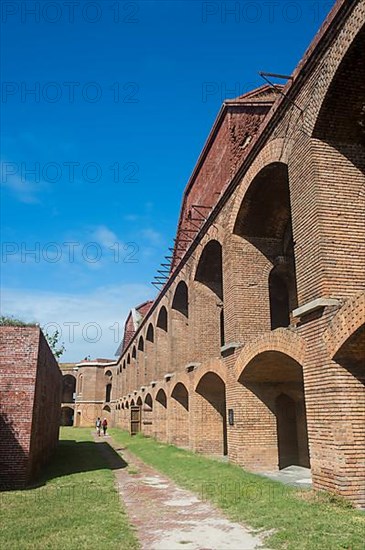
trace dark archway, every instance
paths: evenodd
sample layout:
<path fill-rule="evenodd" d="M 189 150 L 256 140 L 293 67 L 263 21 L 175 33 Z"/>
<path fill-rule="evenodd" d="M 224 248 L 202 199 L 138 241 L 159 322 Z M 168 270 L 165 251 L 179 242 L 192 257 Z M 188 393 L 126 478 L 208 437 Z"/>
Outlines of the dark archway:
<path fill-rule="evenodd" d="M 279 465 L 279 469 L 282 469 L 292 465 L 300 465 L 298 438 L 298 426 L 295 400 L 285 394 L 280 394 L 276 399 L 276 411 L 277 431 L 278 443 Z"/>
<path fill-rule="evenodd" d="M 74 410 L 70 407 L 62 407 L 61 410 L 61 421 L 60 425 L 63 426 L 73 426 L 74 418 Z"/>
<path fill-rule="evenodd" d="M 177 383 L 174 388 L 171 395 L 171 410 L 169 416 L 169 432 L 170 442 L 178 446 L 185 447 L 189 447 L 189 394 L 185 385 L 181 383 Z"/>
<path fill-rule="evenodd" d="M 148 327 L 146 336 L 146 340 L 152 343 L 154 342 L 154 329 L 152 324 L 150 323 Z"/>
<path fill-rule="evenodd" d="M 222 248 L 221 244 L 215 240 L 211 240 L 205 247 L 200 257 L 195 276 L 195 281 L 200 284 L 196 286 L 196 301 L 194 309 L 194 313 L 196 317 L 195 323 L 197 327 L 196 333 L 195 351 L 202 355 L 200 359 L 205 359 L 212 355 L 220 353 L 220 349 L 224 342 L 225 338 L 223 305 L 223 279 Z M 202 350 L 201 341 L 205 344 Z"/>
<path fill-rule="evenodd" d="M 167 437 L 167 395 L 163 389 L 159 389 L 156 395 L 155 402 L 154 415 L 156 422 L 155 421 L 154 435 L 157 439 L 162 441 L 166 441 Z"/>
<path fill-rule="evenodd" d="M 191 358 L 191 345 L 189 329 L 189 308 L 188 287 L 184 281 L 180 281 L 176 288 L 172 302 L 171 313 L 170 311 L 171 319 L 170 323 L 171 329 L 170 341 L 171 343 L 171 367 L 173 371 L 178 372 L 184 368 Z"/>
<path fill-rule="evenodd" d="M 180 281 L 176 288 L 174 296 L 172 303 L 172 308 L 180 313 L 187 318 L 189 317 L 189 310 L 188 287 L 184 281 Z"/>
<path fill-rule="evenodd" d="M 153 408 L 153 404 L 152 397 L 150 394 L 147 394 L 145 398 L 145 403 L 146 409 L 150 410 L 152 413 Z"/>
<path fill-rule="evenodd" d="M 68 374 L 67 374 L 63 376 L 63 389 L 62 402 L 65 403 L 73 403 L 75 402 L 76 380 L 75 376 Z"/>
<path fill-rule="evenodd" d="M 202 377 L 197 386 L 196 391 L 200 399 L 197 400 L 196 411 L 198 417 L 193 420 L 199 426 L 203 426 L 204 428 L 195 446 L 197 450 L 208 454 L 221 455 L 228 455 L 227 430 L 226 405 L 226 390 L 224 381 L 216 373 L 210 372 Z"/>
<path fill-rule="evenodd" d="M 271 329 L 288 326 L 290 322 L 290 312 L 298 306 L 294 251 L 288 170 L 287 165 L 276 161 L 263 168 L 252 181 L 239 210 L 234 229 L 234 233 L 248 241 L 269 261 L 272 266 L 267 284 L 267 291 L 270 307 L 270 321 Z"/>
<path fill-rule="evenodd" d="M 168 337 L 168 315 L 166 307 L 162 306 L 159 312 L 156 327 L 156 350 L 155 363 L 156 367 L 155 372 L 156 379 L 160 379 L 168 372 L 168 368 L 170 368 L 170 349 Z"/>
<path fill-rule="evenodd" d="M 314 137 L 330 144 L 363 170 L 364 166 L 364 156 L 359 154 L 359 148 L 364 151 L 365 139 L 365 112 L 364 108 L 365 86 L 365 26 L 363 26 L 349 48 L 338 68 L 325 97 L 316 122 L 313 133 Z"/>
<path fill-rule="evenodd" d="M 279 267 L 276 267 L 271 270 L 269 277 L 269 293 L 270 307 L 271 329 L 273 330 L 280 327 L 287 327 L 290 323 L 290 315 L 289 292 L 287 281 L 285 279 L 285 269 L 281 276 Z"/>
<path fill-rule="evenodd" d="M 143 353 L 144 349 L 144 340 L 142 336 L 139 338 L 138 347 L 138 351 L 142 351 Z"/>
<path fill-rule="evenodd" d="M 301 365 L 292 358 L 283 353 L 275 351 L 267 351 L 258 355 L 247 364 L 238 380 L 246 389 L 242 406 L 242 414 L 246 425 L 252 428 L 241 434 L 243 441 L 243 446 L 251 457 L 260 457 L 257 461 L 258 469 L 269 469 L 282 468 L 292 465 L 296 465 L 306 467 L 310 466 L 303 374 Z"/>
<path fill-rule="evenodd" d="M 105 396 L 105 402 L 107 402 L 107 403 L 111 401 L 111 397 L 112 385 L 113 384 L 109 383 L 106 385 Z"/>
<path fill-rule="evenodd" d="M 168 331 L 168 316 L 167 309 L 164 307 L 166 306 L 162 306 L 159 313 L 157 321 L 157 327 L 161 329 L 166 332 Z"/>

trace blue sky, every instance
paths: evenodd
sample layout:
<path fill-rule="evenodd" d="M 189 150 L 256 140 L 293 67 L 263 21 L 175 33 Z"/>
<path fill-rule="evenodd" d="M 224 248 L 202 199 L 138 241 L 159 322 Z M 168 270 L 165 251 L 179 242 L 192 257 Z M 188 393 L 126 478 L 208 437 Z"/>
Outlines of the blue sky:
<path fill-rule="evenodd" d="M 85 356 L 112 357 L 121 337 L 124 320 L 130 307 L 156 294 L 150 283 L 174 236 L 184 188 L 224 98 L 236 96 L 264 83 L 258 75 L 259 70 L 291 74 L 333 3 L 307 0 L 296 1 L 216 2 L 184 1 L 90 2 L 81 0 L 71 5 L 64 2 L 2 2 L 1 189 L 1 222 L 2 244 L 1 270 L 2 312 L 49 325 L 50 332 L 60 326 L 66 350 L 63 360 L 79 360 Z"/>

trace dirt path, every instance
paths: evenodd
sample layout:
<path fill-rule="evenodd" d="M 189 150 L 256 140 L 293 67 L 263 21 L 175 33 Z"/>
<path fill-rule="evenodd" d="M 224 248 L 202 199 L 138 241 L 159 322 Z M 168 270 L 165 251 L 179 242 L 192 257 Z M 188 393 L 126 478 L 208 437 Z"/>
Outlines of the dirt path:
<path fill-rule="evenodd" d="M 135 527 L 143 550 L 246 550 L 265 548 L 261 537 L 251 533 L 249 529 L 239 524 L 229 521 L 214 506 L 200 499 L 191 492 L 180 488 L 171 480 L 144 463 L 130 452 L 115 445 L 111 437 L 94 439 L 98 442 L 108 442 L 125 462 L 121 464 L 120 458 L 108 446 L 103 446 L 102 450 L 114 471 L 120 496 L 124 503 L 131 522 Z"/>

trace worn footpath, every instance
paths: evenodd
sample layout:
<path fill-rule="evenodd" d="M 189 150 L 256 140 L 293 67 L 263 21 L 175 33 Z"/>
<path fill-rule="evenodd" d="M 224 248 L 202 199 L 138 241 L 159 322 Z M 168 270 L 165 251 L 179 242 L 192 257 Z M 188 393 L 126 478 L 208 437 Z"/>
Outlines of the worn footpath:
<path fill-rule="evenodd" d="M 103 445 L 101 449 L 114 471 L 119 493 L 129 516 L 131 524 L 135 526 L 142 550 L 239 550 L 264 549 L 263 537 L 255 534 L 248 528 L 228 520 L 215 507 L 191 492 L 180 488 L 172 481 L 144 463 L 126 449 L 118 447 L 108 435 L 107 439 L 94 438 L 98 442 L 108 442 L 124 461 L 116 463 L 116 456 L 111 449 Z"/>

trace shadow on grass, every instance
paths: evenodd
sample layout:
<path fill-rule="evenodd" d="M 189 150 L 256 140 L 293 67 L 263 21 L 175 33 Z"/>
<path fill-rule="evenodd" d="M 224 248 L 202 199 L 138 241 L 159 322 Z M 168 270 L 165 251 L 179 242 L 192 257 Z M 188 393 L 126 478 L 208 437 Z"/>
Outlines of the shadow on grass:
<path fill-rule="evenodd" d="M 42 474 L 32 483 L 25 487 L 25 491 L 43 486 L 50 480 L 84 472 L 88 472 L 100 470 L 115 470 L 128 467 L 128 463 L 122 459 L 120 455 L 106 442 L 102 442 L 98 443 L 90 441 L 61 440 L 51 461 L 45 468 Z"/>

